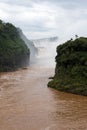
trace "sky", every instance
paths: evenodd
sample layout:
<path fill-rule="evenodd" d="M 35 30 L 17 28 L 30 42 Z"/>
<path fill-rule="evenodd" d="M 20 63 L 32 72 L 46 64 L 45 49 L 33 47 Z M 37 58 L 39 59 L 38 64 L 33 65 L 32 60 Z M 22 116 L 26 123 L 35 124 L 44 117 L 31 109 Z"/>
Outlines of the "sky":
<path fill-rule="evenodd" d="M 75 37 L 76 33 L 79 36 L 87 36 L 87 28 L 86 30 L 87 24 L 87 0 L 0 0 L 0 19 L 1 19 L 5 22 L 10 22 L 12 23 L 17 27 L 21 28 L 24 33 L 27 37 L 29 39 L 37 39 L 50 37 L 57 36 L 62 40 L 67 40 Z"/>

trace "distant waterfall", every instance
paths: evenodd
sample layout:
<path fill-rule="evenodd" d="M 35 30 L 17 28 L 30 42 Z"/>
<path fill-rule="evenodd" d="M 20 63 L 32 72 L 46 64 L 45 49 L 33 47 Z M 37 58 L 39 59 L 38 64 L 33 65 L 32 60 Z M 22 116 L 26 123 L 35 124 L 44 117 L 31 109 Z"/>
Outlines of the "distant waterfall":
<path fill-rule="evenodd" d="M 38 59 L 40 64 L 47 64 L 48 66 L 48 64 L 52 65 L 55 64 L 56 49 L 56 48 L 58 44 L 58 37 L 50 37 L 52 38 L 47 38 L 43 39 L 33 40 L 34 45 L 37 49 L 37 59 Z"/>

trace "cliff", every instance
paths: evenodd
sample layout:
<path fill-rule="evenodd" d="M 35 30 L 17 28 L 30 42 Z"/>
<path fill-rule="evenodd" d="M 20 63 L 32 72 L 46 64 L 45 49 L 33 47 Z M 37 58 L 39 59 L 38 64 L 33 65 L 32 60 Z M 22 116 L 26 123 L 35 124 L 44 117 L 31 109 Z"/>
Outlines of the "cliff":
<path fill-rule="evenodd" d="M 0 71 L 11 71 L 15 70 L 20 67 L 24 67 L 28 65 L 29 63 L 29 57 L 30 53 L 28 48 L 25 43 L 21 38 L 17 29 L 15 26 L 9 23 L 5 23 L 0 20 Z"/>
<path fill-rule="evenodd" d="M 37 49 L 34 44 L 33 41 L 27 39 L 27 37 L 25 36 L 20 28 L 16 29 L 18 30 L 20 36 L 25 43 L 28 47 L 30 50 L 30 63 L 32 63 L 36 62 L 37 50 Z"/>
<path fill-rule="evenodd" d="M 48 87 L 50 87 L 54 88 L 58 90 L 72 93 L 76 94 L 85 95 L 87 96 L 87 38 L 81 37 L 79 38 L 78 38 L 73 41 L 72 39 L 63 44 L 58 46 L 57 49 L 56 64 L 55 75 L 53 79 L 53 80 L 48 83 Z"/>

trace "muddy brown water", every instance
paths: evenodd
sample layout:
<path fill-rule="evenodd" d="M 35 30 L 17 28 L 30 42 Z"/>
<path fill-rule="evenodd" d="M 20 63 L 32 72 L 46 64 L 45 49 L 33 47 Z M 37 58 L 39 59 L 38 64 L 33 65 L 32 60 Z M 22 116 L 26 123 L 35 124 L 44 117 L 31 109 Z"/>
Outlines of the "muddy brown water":
<path fill-rule="evenodd" d="M 52 76 L 54 73 L 54 68 L 41 67 L 37 66 L 38 67 L 32 66 L 34 67 L 29 67 L 28 69 L 20 70 L 15 72 L 1 73 L 0 74 L 0 130 L 87 130 L 87 97 L 83 96 L 80 96 L 72 94 L 57 91 L 53 89 L 49 88 L 47 88 L 47 82 L 49 81 L 48 77 Z"/>

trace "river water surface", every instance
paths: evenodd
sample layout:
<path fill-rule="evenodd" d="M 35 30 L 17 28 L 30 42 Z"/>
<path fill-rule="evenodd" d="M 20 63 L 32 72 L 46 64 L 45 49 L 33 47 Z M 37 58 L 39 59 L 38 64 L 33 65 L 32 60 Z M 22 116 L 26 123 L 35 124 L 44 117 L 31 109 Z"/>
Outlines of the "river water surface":
<path fill-rule="evenodd" d="M 50 88 L 47 88 L 47 84 L 49 80 L 48 77 L 54 75 L 54 68 L 43 67 L 35 66 L 37 67 L 33 66 L 27 69 L 21 70 L 15 72 L 1 73 L 0 76 L 0 130 L 87 130 L 87 97 L 83 96 L 79 96 L 77 95 L 60 92 Z"/>

